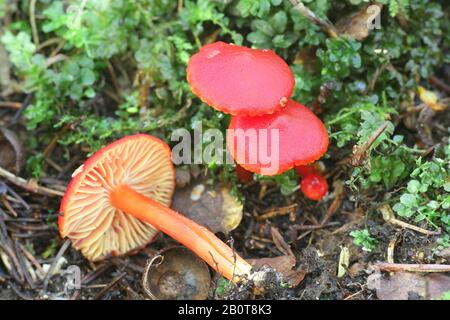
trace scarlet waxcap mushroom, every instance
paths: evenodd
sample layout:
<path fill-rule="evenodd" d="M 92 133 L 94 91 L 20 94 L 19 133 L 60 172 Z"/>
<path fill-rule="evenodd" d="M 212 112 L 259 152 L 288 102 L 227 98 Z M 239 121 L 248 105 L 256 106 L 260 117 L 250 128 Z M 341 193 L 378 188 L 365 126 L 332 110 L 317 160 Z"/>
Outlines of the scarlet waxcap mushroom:
<path fill-rule="evenodd" d="M 123 138 L 103 148 L 86 161 L 75 173 L 61 204 L 59 223 L 61 236 L 71 239 L 75 248 L 79 249 L 87 258 L 93 261 L 103 259 L 110 255 L 121 255 L 138 248 L 151 241 L 157 230 L 164 232 L 194 252 L 214 269 L 230 280 L 237 281 L 244 275 L 249 275 L 251 266 L 210 231 L 169 208 L 175 185 L 175 173 L 171 159 L 171 151 L 165 143 L 154 137 L 142 134 Z"/>
<path fill-rule="evenodd" d="M 220 111 L 234 115 L 251 116 L 270 114 L 284 107 L 292 94 L 295 82 L 293 74 L 286 62 L 271 50 L 254 49 L 221 42 L 216 42 L 202 47 L 199 52 L 192 56 L 187 67 L 187 79 L 193 92 L 204 102 Z"/>
<path fill-rule="evenodd" d="M 227 136 L 227 143 L 231 154 L 237 163 L 249 171 L 266 175 L 275 175 L 280 174 L 296 166 L 308 164 L 320 158 L 327 150 L 329 141 L 327 130 L 319 118 L 303 105 L 293 100 L 289 100 L 287 106 L 273 114 L 256 117 L 240 116 L 232 117 Z M 247 142 L 256 136 L 256 141 Z M 273 139 L 273 134 L 279 138 Z"/>
<path fill-rule="evenodd" d="M 112 205 L 109 193 L 118 186 L 125 184 L 144 195 L 166 206 L 170 206 L 175 187 L 175 175 L 171 159 L 171 151 L 165 143 L 158 139 L 148 135 L 139 134 L 123 138 L 101 149 L 91 157 L 78 169 L 72 174 L 73 178 L 67 189 L 60 208 L 59 227 L 61 236 L 71 238 L 73 246 L 81 251 L 88 259 L 93 261 L 100 260 L 110 255 L 116 256 L 124 254 L 144 246 L 156 236 L 157 230 L 151 225 L 123 212 Z"/>
<path fill-rule="evenodd" d="M 328 191 L 328 184 L 325 178 L 321 175 L 317 173 L 311 173 L 302 178 L 301 185 L 301 189 L 306 198 L 317 201 L 322 199 L 326 195 Z"/>

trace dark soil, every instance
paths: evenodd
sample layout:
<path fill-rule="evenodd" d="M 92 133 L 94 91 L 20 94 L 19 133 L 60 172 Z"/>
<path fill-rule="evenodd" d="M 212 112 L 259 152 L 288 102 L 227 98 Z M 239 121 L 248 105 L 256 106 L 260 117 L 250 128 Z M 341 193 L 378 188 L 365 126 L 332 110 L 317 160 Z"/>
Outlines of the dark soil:
<path fill-rule="evenodd" d="M 276 299 L 376 299 L 376 295 L 366 287 L 367 277 L 372 273 L 370 265 L 378 261 L 385 261 L 390 240 L 397 239 L 395 250 L 395 260 L 404 263 L 434 262 L 431 250 L 432 240 L 413 231 L 401 230 L 384 222 L 379 214 L 369 214 L 370 210 L 364 209 L 345 199 L 323 228 L 318 226 L 333 199 L 318 202 L 306 201 L 299 192 L 289 197 L 282 196 L 275 186 L 266 186 L 263 194 L 259 182 L 242 188 L 246 198 L 244 218 L 239 227 L 228 236 L 222 235 L 223 240 L 229 240 L 232 235 L 235 249 L 247 258 L 275 257 L 282 255 L 272 241 L 271 228 L 276 227 L 293 250 L 297 261 L 297 269 L 305 273 L 305 277 L 296 288 L 287 288 L 280 285 L 280 275 L 272 270 L 267 273 L 264 293 L 254 296 L 254 286 L 250 283 L 233 288 L 222 297 L 226 299 L 244 299 L 253 298 Z M 82 289 L 78 291 L 69 290 L 64 293 L 64 287 L 67 282 L 67 275 L 53 275 L 45 288 L 45 280 L 33 280 L 24 263 L 25 255 L 22 246 L 29 249 L 31 242 L 34 249 L 34 257 L 40 265 L 53 264 L 54 258 L 41 258 L 44 252 L 53 245 L 56 254 L 64 242 L 59 239 L 56 221 L 60 198 L 34 195 L 23 189 L 7 183 L 30 208 L 26 209 L 22 203 L 10 202 L 18 217 L 12 217 L 2 209 L 0 223 L 2 245 L 10 248 L 18 262 L 7 271 L 4 265 L 0 263 L 0 299 L 145 299 L 141 279 L 147 259 L 155 255 L 160 249 L 173 245 L 174 241 L 160 233 L 155 242 L 133 256 L 115 258 L 98 263 L 89 263 L 76 251 L 69 247 L 63 256 L 67 261 L 64 267 L 75 265 L 81 268 Z M 355 246 L 348 235 L 350 231 L 366 226 L 379 241 L 376 251 L 368 253 Z M 336 277 L 341 246 L 349 247 L 351 260 L 347 274 L 341 278 Z M 299 205 L 292 213 L 259 221 L 255 218 L 267 210 L 295 204 Z M 47 177 L 47 181 L 57 180 L 57 177 Z M 212 282 L 213 289 L 217 279 Z"/>

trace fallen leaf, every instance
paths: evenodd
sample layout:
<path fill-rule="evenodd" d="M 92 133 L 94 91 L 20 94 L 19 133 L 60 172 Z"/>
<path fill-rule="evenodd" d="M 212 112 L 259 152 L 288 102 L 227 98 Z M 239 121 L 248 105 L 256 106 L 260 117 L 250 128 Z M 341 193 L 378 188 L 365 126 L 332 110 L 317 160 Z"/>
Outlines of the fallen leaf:
<path fill-rule="evenodd" d="M 338 268 L 337 276 L 338 278 L 342 278 L 346 273 L 349 267 L 350 257 L 349 249 L 347 247 L 343 246 L 342 248 L 341 246 L 341 252 L 340 252 Z"/>
<path fill-rule="evenodd" d="M 232 194 L 229 186 L 221 184 L 210 186 L 202 182 L 196 182 L 184 188 L 179 188 L 175 193 L 172 208 L 177 211 L 214 232 L 222 232 L 227 233 L 236 228 L 239 224 L 243 215 L 243 204 Z"/>
<path fill-rule="evenodd" d="M 417 119 L 416 128 L 421 141 L 422 142 L 430 146 L 434 145 L 434 143 L 432 137 L 432 121 L 434 117 L 437 113 L 427 106 L 425 106 L 420 112 L 418 117 Z"/>
<path fill-rule="evenodd" d="M 176 168 L 176 183 L 177 187 L 182 188 L 187 187 L 185 186 L 189 185 L 191 176 L 190 172 L 188 169 L 180 168 Z"/>
<path fill-rule="evenodd" d="M 380 14 L 382 6 L 381 4 L 372 4 L 362 8 L 362 9 L 347 16 L 338 21 L 336 25 L 337 30 L 339 34 L 344 34 L 350 36 L 356 40 L 360 41 L 366 38 L 369 34 L 370 29 L 369 28 L 372 24 L 375 18 Z"/>
<path fill-rule="evenodd" d="M 306 271 L 299 269 L 294 269 L 296 262 L 295 257 L 288 255 L 285 255 L 271 258 L 251 259 L 246 260 L 253 266 L 256 267 L 268 266 L 274 269 L 282 274 L 283 278 L 291 287 L 295 287 L 299 285 L 306 275 Z"/>
<path fill-rule="evenodd" d="M 273 241 L 275 245 L 278 249 L 281 252 L 286 255 L 294 257 L 294 255 L 290 247 L 285 241 L 278 229 L 278 228 L 272 226 L 271 229 L 271 233 Z"/>
<path fill-rule="evenodd" d="M 1 167 L 18 175 L 24 164 L 24 148 L 22 144 L 16 134 L 12 131 L 8 129 L 0 127 L 0 167 Z"/>
<path fill-rule="evenodd" d="M 420 98 L 422 102 L 423 102 L 434 111 L 441 111 L 446 109 L 446 105 L 443 104 L 439 102 L 439 98 L 437 94 L 435 92 L 428 90 L 421 86 L 419 86 L 418 89 L 419 98 Z"/>
<path fill-rule="evenodd" d="M 398 272 L 392 273 L 388 276 L 377 271 L 368 277 L 367 282 L 368 288 L 372 290 L 376 290 L 377 297 L 381 300 L 406 300 L 411 297 L 418 296 L 427 299 L 439 299 L 445 292 L 450 291 L 450 276 L 439 274 L 435 274 L 423 275 L 415 273 L 405 272 Z"/>

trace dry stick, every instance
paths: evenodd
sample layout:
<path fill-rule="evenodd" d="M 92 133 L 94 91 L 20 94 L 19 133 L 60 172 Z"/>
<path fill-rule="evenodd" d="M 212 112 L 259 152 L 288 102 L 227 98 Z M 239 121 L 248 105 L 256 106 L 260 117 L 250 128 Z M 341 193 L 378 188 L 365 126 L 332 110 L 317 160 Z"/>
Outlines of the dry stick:
<path fill-rule="evenodd" d="M 261 215 L 256 217 L 256 220 L 258 221 L 267 220 L 265 219 L 276 217 L 285 215 L 290 214 L 294 210 L 297 208 L 298 204 L 293 204 L 291 205 L 274 209 L 267 211 Z"/>
<path fill-rule="evenodd" d="M 334 183 L 335 193 L 335 197 L 329 208 L 327 210 L 320 224 L 321 226 L 325 225 L 339 208 L 341 205 L 345 197 L 345 189 L 343 184 L 341 181 L 337 181 Z"/>
<path fill-rule="evenodd" d="M 47 291 L 48 283 L 50 279 L 50 278 L 53 274 L 55 268 L 59 260 L 63 255 L 70 245 L 71 243 L 71 241 L 67 239 L 61 247 L 59 251 L 55 257 L 54 260 L 47 273 L 45 276 L 43 286 L 43 291 L 45 292 Z"/>
<path fill-rule="evenodd" d="M 433 235 L 437 235 L 441 234 L 441 230 L 439 229 L 435 231 L 430 231 L 402 221 L 395 218 L 394 212 L 392 211 L 391 207 L 387 204 L 380 206 L 378 209 L 382 215 L 384 220 L 389 223 L 405 228 L 410 229 L 429 236 Z"/>
<path fill-rule="evenodd" d="M 22 107 L 22 103 L 18 102 L 11 102 L 7 101 L 9 102 L 0 102 L 0 108 L 5 108 L 20 109 Z"/>
<path fill-rule="evenodd" d="M 430 83 L 434 85 L 444 91 L 445 91 L 450 94 L 450 86 L 445 83 L 441 80 L 436 77 L 436 76 L 433 75 L 429 77 L 429 79 Z"/>
<path fill-rule="evenodd" d="M 354 146 L 350 162 L 352 166 L 361 166 L 367 156 L 367 153 L 370 148 L 376 140 L 384 131 L 387 127 L 389 123 L 389 121 L 385 121 L 372 135 L 368 140 L 367 142 L 360 146 Z"/>
<path fill-rule="evenodd" d="M 299 11 L 304 17 L 322 28 L 330 37 L 335 38 L 339 35 L 334 25 L 327 21 L 325 21 L 316 16 L 313 12 L 306 7 L 301 1 L 297 0 L 290 0 L 291 3 L 297 11 Z"/>
<path fill-rule="evenodd" d="M 33 41 L 36 46 L 39 46 L 40 40 L 39 42 L 39 37 L 36 22 L 35 12 L 36 0 L 31 0 L 30 3 L 29 9 L 30 23 L 32 30 Z"/>
<path fill-rule="evenodd" d="M 110 290 L 128 273 L 124 272 L 123 273 L 116 277 L 106 286 L 95 296 L 94 300 L 98 300 L 100 299 Z"/>
<path fill-rule="evenodd" d="M 20 267 L 20 265 L 17 257 L 15 253 L 11 248 L 9 245 L 11 241 L 5 241 L 4 243 L 0 242 L 0 250 L 2 250 L 10 260 L 11 262 L 11 269 L 12 275 L 18 282 L 23 283 L 24 279 L 24 276 Z"/>
<path fill-rule="evenodd" d="M 36 51 L 40 51 L 45 48 L 52 45 L 57 44 L 58 44 L 64 40 L 58 37 L 53 37 L 55 38 L 51 38 L 47 40 L 46 40 L 37 47 Z"/>
<path fill-rule="evenodd" d="M 403 264 L 389 263 L 379 262 L 374 265 L 375 268 L 378 268 L 383 271 L 390 271 L 394 272 L 396 271 L 417 272 L 422 272 L 426 273 L 437 272 L 450 272 L 450 265 L 438 264 Z"/>
<path fill-rule="evenodd" d="M 38 185 L 35 181 L 28 181 L 22 178 L 17 176 L 12 173 L 1 167 L 0 168 L 0 176 L 5 178 L 12 183 L 29 191 L 35 193 L 47 196 L 56 196 L 63 197 L 64 193 L 56 190 Z"/>
<path fill-rule="evenodd" d="M 20 244 L 17 238 L 14 242 L 14 249 L 19 265 L 20 268 L 25 280 L 28 284 L 31 289 L 35 289 L 36 287 L 33 280 L 31 275 L 26 265 L 25 259 L 24 258 L 23 253 L 20 249 Z"/>
<path fill-rule="evenodd" d="M 67 56 L 63 54 L 59 54 L 52 56 L 47 59 L 46 62 L 46 66 L 47 68 L 56 63 L 64 61 L 68 59 L 68 56 Z"/>
<path fill-rule="evenodd" d="M 24 245 L 20 244 L 20 248 L 24 254 L 27 259 L 31 262 L 42 276 L 44 276 L 46 273 L 39 262 L 37 260 L 32 253 L 28 251 Z"/>

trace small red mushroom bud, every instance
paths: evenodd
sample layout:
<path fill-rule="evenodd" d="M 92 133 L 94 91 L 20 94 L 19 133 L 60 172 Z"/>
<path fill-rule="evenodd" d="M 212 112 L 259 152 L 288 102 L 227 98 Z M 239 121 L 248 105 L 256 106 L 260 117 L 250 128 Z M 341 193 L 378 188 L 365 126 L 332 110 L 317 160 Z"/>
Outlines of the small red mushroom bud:
<path fill-rule="evenodd" d="M 309 199 L 318 201 L 322 199 L 326 195 L 328 191 L 328 183 L 324 177 L 317 173 L 311 173 L 302 178 L 301 185 L 301 189 L 305 197 Z"/>
<path fill-rule="evenodd" d="M 246 184 L 251 182 L 252 180 L 253 182 L 253 173 L 247 170 L 241 166 L 237 164 L 236 165 L 235 172 L 238 179 L 241 183 Z"/>
<path fill-rule="evenodd" d="M 303 193 L 308 199 L 315 200 L 321 200 L 328 191 L 328 184 L 325 178 L 321 174 L 321 170 L 319 162 L 312 163 L 314 164 L 296 166 L 295 168 L 298 175 L 302 178 L 301 185 L 301 189 Z"/>

